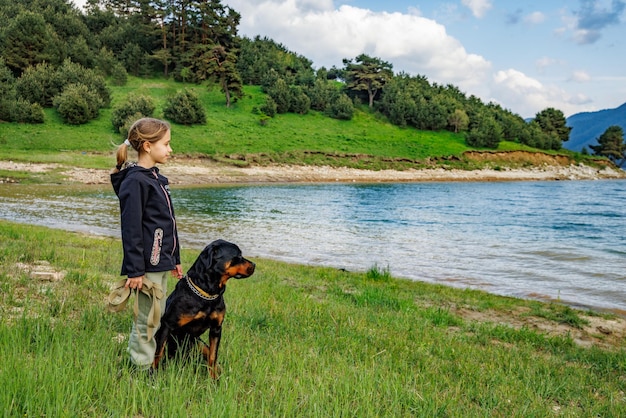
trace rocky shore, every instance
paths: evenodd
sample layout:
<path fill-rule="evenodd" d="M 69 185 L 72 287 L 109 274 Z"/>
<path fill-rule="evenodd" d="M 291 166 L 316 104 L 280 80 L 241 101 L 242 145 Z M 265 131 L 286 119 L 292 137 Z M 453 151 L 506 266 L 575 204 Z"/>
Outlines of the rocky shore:
<path fill-rule="evenodd" d="M 626 171 L 608 167 L 601 169 L 579 164 L 561 165 L 543 165 L 513 169 L 509 168 L 495 169 L 467 170 L 449 169 L 444 168 L 396 170 L 381 170 L 377 171 L 340 167 L 318 166 L 280 165 L 239 167 L 221 164 L 201 159 L 183 158 L 175 158 L 161 168 L 172 184 L 186 185 L 191 186 L 217 184 L 288 183 L 343 182 L 417 182 L 440 181 L 528 181 L 626 179 Z M 88 184 L 105 184 L 109 182 L 109 170 L 69 167 L 58 164 L 41 164 L 0 161 L 0 170 L 28 172 L 34 173 L 59 172 L 67 181 Z"/>

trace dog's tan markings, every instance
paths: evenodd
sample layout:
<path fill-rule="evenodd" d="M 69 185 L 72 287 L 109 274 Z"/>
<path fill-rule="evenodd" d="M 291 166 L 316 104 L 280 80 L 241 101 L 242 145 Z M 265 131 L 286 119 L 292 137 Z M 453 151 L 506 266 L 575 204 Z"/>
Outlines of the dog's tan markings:
<path fill-rule="evenodd" d="M 219 342 L 219 337 L 214 337 L 209 339 L 209 349 L 204 352 L 205 357 L 207 360 L 208 365 L 210 374 L 213 379 L 217 379 L 219 377 L 219 373 L 218 368 L 216 363 L 217 361 L 217 353 Z"/>
<path fill-rule="evenodd" d="M 202 319 L 206 317 L 206 313 L 205 313 L 201 311 L 194 315 L 181 315 L 178 320 L 178 326 L 181 327 L 195 320 Z"/>
<path fill-rule="evenodd" d="M 156 353 L 154 358 L 152 367 L 156 369 L 157 368 L 159 363 L 163 356 L 165 349 L 165 345 L 164 343 L 160 350 Z"/>
<path fill-rule="evenodd" d="M 253 271 L 252 265 L 248 262 L 239 264 L 231 267 L 230 262 L 225 265 L 225 272 L 220 281 L 220 288 L 223 287 L 230 278 L 237 276 L 247 277 L 251 275 Z"/>
<path fill-rule="evenodd" d="M 231 261 L 229 261 L 225 263 L 224 268 L 225 273 L 221 276 L 219 285 L 219 289 L 226 285 L 227 281 L 234 276 L 230 274 L 229 270 L 231 270 Z"/>
<path fill-rule="evenodd" d="M 213 311 L 209 316 L 210 319 L 217 322 L 218 326 L 221 326 L 222 322 L 223 323 L 225 316 L 225 311 Z"/>

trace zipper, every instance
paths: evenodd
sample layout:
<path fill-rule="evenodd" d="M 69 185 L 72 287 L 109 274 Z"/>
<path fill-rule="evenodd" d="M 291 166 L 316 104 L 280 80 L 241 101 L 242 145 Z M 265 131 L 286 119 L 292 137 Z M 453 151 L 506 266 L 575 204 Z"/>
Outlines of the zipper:
<path fill-rule="evenodd" d="M 171 202 L 169 195 L 164 187 L 159 180 L 156 171 L 151 171 L 160 187 L 165 197 L 168 207 L 170 215 L 173 225 L 173 239 L 174 243 L 171 254 L 173 256 L 177 245 L 176 234 L 176 221 L 173 212 Z"/>

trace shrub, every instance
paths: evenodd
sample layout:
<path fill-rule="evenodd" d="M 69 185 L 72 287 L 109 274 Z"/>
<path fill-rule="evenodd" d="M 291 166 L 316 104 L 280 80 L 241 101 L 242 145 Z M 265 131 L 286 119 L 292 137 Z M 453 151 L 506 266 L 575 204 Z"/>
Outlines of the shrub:
<path fill-rule="evenodd" d="M 325 80 L 317 79 L 312 87 L 308 87 L 306 92 L 310 100 L 310 105 L 311 109 L 320 111 L 324 111 L 329 104 L 332 98 L 336 93 L 337 89 L 329 82 Z"/>
<path fill-rule="evenodd" d="M 121 86 L 126 85 L 128 76 L 127 72 L 123 66 L 119 63 L 118 63 L 113 66 L 111 74 L 112 82 L 114 85 Z"/>
<path fill-rule="evenodd" d="M 286 113 L 290 110 L 291 106 L 292 97 L 292 93 L 290 88 L 284 79 L 280 78 L 272 86 L 267 88 L 267 92 L 271 97 L 274 101 L 276 105 L 276 109 L 277 113 Z"/>
<path fill-rule="evenodd" d="M 28 67 L 22 75 L 16 82 L 16 95 L 31 103 L 38 103 L 43 107 L 52 107 L 54 104 L 54 98 L 63 91 L 71 84 L 83 84 L 91 91 L 96 93 L 100 99 L 99 107 L 105 107 L 110 105 L 110 93 L 106 85 L 105 79 L 93 70 L 87 69 L 80 65 L 69 60 L 65 60 L 63 64 L 56 69 L 47 63 L 40 64 L 35 67 Z"/>
<path fill-rule="evenodd" d="M 122 137 L 127 138 L 128 136 L 128 132 L 133 123 L 144 116 L 142 113 L 137 112 L 137 113 L 128 116 L 125 120 L 122 125 L 119 129 L 119 131 L 122 136 Z"/>
<path fill-rule="evenodd" d="M 0 101 L 0 119 L 13 122 L 35 124 L 44 122 L 44 112 L 42 107 L 37 103 L 31 103 L 21 98 L 15 99 Z"/>
<path fill-rule="evenodd" d="M 260 111 L 264 114 L 272 118 L 276 115 L 277 111 L 277 105 L 273 98 L 271 96 L 267 96 L 265 100 L 265 103 L 260 107 Z"/>
<path fill-rule="evenodd" d="M 51 107 L 53 103 L 53 97 L 61 91 L 55 81 L 55 69 L 47 63 L 43 63 L 33 67 L 28 67 L 17 80 L 15 84 L 17 96 L 31 103 L 38 103 L 44 107 Z"/>
<path fill-rule="evenodd" d="M 200 124 L 206 124 L 206 116 L 199 99 L 197 95 L 192 91 L 185 89 L 186 90 L 180 91 L 166 99 L 166 104 L 164 108 L 164 117 L 176 123 L 185 125 Z"/>
<path fill-rule="evenodd" d="M 11 122 L 12 120 L 11 116 L 12 100 L 0 99 L 0 121 L 4 121 Z"/>
<path fill-rule="evenodd" d="M 303 91 L 299 86 L 292 86 L 291 91 L 291 97 L 292 95 L 290 111 L 294 113 L 302 114 L 306 114 L 310 110 L 311 104 L 311 100 Z"/>
<path fill-rule="evenodd" d="M 354 112 L 354 107 L 351 99 L 347 95 L 342 93 L 332 101 L 326 109 L 325 112 L 329 117 L 342 120 L 351 120 L 353 116 Z"/>
<path fill-rule="evenodd" d="M 79 64 L 71 62 L 69 59 L 64 61 L 63 65 L 59 67 L 55 74 L 55 87 L 60 91 L 64 91 L 66 87 L 71 84 L 83 84 L 91 91 L 95 93 L 99 96 L 101 103 L 100 107 L 109 107 L 111 99 L 109 90 L 106 86 L 106 82 L 104 78 L 93 70 L 85 68 Z"/>
<path fill-rule="evenodd" d="M 123 127 L 129 117 L 137 114 L 140 115 L 137 119 L 141 117 L 151 117 L 155 109 L 152 99 L 148 96 L 140 95 L 130 95 L 127 100 L 128 101 L 113 109 L 111 122 L 115 130 L 122 132 L 121 128 Z"/>
<path fill-rule="evenodd" d="M 83 84 L 71 84 L 59 95 L 54 98 L 54 105 L 62 118 L 66 123 L 76 125 L 83 124 L 97 117 L 101 106 L 101 100 L 98 94 Z"/>

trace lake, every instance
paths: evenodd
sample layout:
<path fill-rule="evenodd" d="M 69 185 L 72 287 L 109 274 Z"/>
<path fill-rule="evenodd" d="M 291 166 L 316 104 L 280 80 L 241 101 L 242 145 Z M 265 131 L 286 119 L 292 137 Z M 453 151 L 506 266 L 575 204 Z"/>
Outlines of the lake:
<path fill-rule="evenodd" d="M 464 288 L 482 289 L 496 294 L 543 300 L 557 300 L 575 306 L 626 312 L 626 182 L 622 180 L 594 181 L 417 183 L 381 184 L 307 184 L 236 186 L 172 189 L 182 246 L 199 249 L 214 239 L 223 238 L 237 243 L 247 255 L 303 264 L 328 266 L 354 271 L 365 271 L 373 267 L 389 270 L 394 276 Z M 119 237 L 119 205 L 110 187 L 0 185 L 0 219 Z"/>

